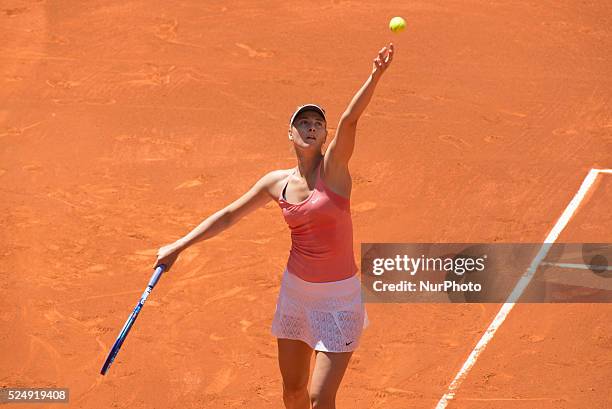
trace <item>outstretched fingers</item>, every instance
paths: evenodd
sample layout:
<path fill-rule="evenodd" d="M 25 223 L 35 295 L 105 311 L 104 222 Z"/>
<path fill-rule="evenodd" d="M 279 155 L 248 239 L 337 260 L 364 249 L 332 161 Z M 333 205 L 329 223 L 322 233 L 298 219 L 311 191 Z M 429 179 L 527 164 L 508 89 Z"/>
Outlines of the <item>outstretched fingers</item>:
<path fill-rule="evenodd" d="M 392 61 L 394 53 L 394 48 L 391 42 L 388 47 L 386 46 L 382 48 L 378 53 L 378 55 L 375 59 L 374 62 L 377 68 L 385 68 Z"/>
<path fill-rule="evenodd" d="M 390 43 L 387 54 L 385 59 L 385 63 L 389 63 L 392 61 L 394 53 L 394 47 L 392 43 Z"/>
<path fill-rule="evenodd" d="M 373 61 L 373 75 L 378 76 L 384 72 L 393 59 L 394 53 L 394 47 L 392 43 L 388 43 L 390 45 L 382 47 Z"/>

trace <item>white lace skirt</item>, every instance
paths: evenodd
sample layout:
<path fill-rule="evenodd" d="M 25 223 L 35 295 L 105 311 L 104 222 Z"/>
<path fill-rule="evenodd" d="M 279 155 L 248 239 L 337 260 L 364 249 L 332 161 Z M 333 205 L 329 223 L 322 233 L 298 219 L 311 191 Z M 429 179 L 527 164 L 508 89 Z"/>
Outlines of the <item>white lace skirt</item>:
<path fill-rule="evenodd" d="M 349 352 L 357 348 L 363 330 L 368 324 L 367 314 L 361 298 L 361 290 L 360 281 L 357 275 L 341 281 L 319 283 L 307 282 L 285 270 L 283 276 L 275 313 L 272 325 L 272 334 L 278 338 L 300 340 L 306 343 L 315 350 L 329 352 Z"/>

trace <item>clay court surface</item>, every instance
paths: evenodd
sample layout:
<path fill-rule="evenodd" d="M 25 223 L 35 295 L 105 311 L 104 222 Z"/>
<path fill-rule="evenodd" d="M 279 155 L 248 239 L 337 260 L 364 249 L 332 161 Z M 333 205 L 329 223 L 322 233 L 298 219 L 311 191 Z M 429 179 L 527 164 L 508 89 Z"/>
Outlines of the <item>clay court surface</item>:
<path fill-rule="evenodd" d="M 315 101 L 326 107 L 332 132 L 344 108 L 369 74 L 375 53 L 392 39 L 397 53 L 359 124 L 356 148 L 351 164 L 353 179 L 352 209 L 357 261 L 361 242 L 543 242 L 591 168 L 612 168 L 612 6 L 607 1 L 415 1 L 397 2 L 324 1 L 300 3 L 272 1 L 190 2 L 26 2 L 5 0 L 0 11 L 0 218 L 2 249 L 0 256 L 0 386 L 70 387 L 70 408 L 232 408 L 281 407 L 281 383 L 270 325 L 291 239 L 277 204 L 272 202 L 219 236 L 188 249 L 152 293 L 107 377 L 98 374 L 105 356 L 148 281 L 158 248 L 184 235 L 207 216 L 236 199 L 266 172 L 296 165 L 286 132 L 289 117 L 298 104 Z M 448 408 L 612 408 L 612 307 L 608 304 L 517 304 L 463 382 Z M 350 366 L 337 400 L 340 408 L 434 408 L 499 309 L 499 304 L 368 304 L 371 323 Z M 611 242 L 612 174 L 600 176 L 557 242 Z M 408 20 L 407 31 L 394 36 L 385 25 L 396 14 Z"/>

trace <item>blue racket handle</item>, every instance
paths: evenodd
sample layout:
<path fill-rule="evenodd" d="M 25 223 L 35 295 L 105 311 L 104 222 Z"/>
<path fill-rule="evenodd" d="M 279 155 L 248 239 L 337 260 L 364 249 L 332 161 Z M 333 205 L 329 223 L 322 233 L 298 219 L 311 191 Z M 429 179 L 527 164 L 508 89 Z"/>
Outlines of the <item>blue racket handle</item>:
<path fill-rule="evenodd" d="M 148 287 L 154 288 L 165 269 L 167 267 L 163 264 L 157 266 L 148 284 Z"/>

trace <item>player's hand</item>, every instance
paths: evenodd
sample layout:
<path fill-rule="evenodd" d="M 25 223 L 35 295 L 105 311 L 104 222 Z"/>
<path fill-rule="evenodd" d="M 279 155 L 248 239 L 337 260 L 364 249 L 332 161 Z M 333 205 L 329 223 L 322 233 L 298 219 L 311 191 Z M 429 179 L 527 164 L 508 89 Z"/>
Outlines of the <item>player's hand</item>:
<path fill-rule="evenodd" d="M 180 254 L 182 250 L 179 245 L 175 242 L 162 247 L 158 250 L 157 255 L 157 259 L 155 263 L 154 268 L 162 264 L 165 265 L 165 271 L 169 271 L 171 267 L 176 260 Z"/>
<path fill-rule="evenodd" d="M 382 48 L 379 52 L 377 56 L 373 61 L 372 76 L 377 79 L 382 75 L 391 63 L 394 55 L 394 47 L 391 42 L 389 45 Z"/>

